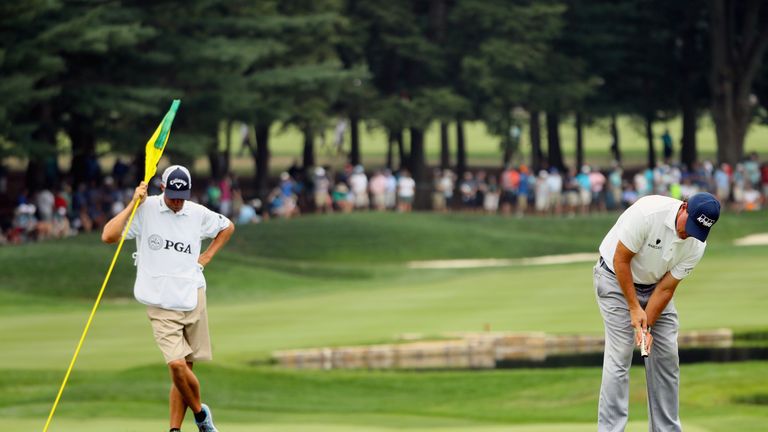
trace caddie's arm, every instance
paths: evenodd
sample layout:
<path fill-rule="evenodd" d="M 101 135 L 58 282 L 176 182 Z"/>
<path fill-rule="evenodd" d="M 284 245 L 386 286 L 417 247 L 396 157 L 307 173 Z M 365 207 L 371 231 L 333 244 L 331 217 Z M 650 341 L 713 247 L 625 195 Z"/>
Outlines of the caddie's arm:
<path fill-rule="evenodd" d="M 201 253 L 198 259 L 198 263 L 204 267 L 209 263 L 220 249 L 228 242 L 235 230 L 234 223 L 230 222 L 228 226 L 216 235 L 208 247 L 205 252 Z"/>
<path fill-rule="evenodd" d="M 136 188 L 131 201 L 125 208 L 106 223 L 103 229 L 101 238 L 103 242 L 110 244 L 115 243 L 119 241 L 126 224 L 136 202 L 142 203 L 147 195 L 147 188 L 148 186 L 146 182 L 141 182 Z"/>
<path fill-rule="evenodd" d="M 645 332 L 647 327 L 647 317 L 646 312 L 640 304 L 635 291 L 633 275 L 632 275 L 630 263 L 635 254 L 620 241 L 619 241 L 616 248 L 614 256 L 614 271 L 629 308 L 632 327 L 638 330 L 636 334 L 636 345 L 640 345 L 640 336 L 639 331 Z"/>

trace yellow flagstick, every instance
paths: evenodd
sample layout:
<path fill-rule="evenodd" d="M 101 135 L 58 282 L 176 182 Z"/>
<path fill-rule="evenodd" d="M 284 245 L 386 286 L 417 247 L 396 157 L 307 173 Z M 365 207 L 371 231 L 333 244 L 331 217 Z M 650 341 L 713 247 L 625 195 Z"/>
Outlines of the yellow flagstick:
<path fill-rule="evenodd" d="M 101 300 L 117 259 L 122 248 L 126 236 L 140 202 L 136 202 L 133 207 L 129 218 L 109 267 L 106 275 L 74 353 L 50 412 L 42 432 L 47 432 L 68 380 Z M 145 176 L 144 181 L 148 182 L 155 174 L 158 163 L 170 135 L 170 129 L 180 102 L 179 100 L 174 100 L 169 111 L 148 142 L 146 147 Z"/>

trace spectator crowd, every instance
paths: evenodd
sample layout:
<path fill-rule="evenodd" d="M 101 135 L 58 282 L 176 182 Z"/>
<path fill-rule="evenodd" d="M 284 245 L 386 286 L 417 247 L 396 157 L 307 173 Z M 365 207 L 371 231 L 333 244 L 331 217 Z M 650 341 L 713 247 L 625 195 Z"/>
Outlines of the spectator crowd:
<path fill-rule="evenodd" d="M 460 178 L 450 170 L 433 170 L 430 183 L 418 185 L 407 170 L 394 171 L 382 169 L 367 173 L 362 165 L 347 165 L 336 173 L 329 167 L 317 167 L 305 170 L 294 164 L 277 178 L 263 202 L 258 198 L 245 199 L 241 185 L 233 174 L 205 182 L 203 187 L 195 187 L 193 199 L 241 224 L 257 223 L 272 218 L 290 218 L 305 213 L 322 213 L 364 211 L 388 211 L 411 212 L 418 190 L 430 190 L 429 205 L 434 212 L 465 211 L 518 216 L 535 215 L 573 215 L 624 209 L 644 195 L 659 194 L 684 199 L 700 191 L 710 191 L 735 212 L 759 210 L 768 203 L 768 163 L 761 164 L 756 153 L 751 153 L 747 159 L 733 167 L 727 164 L 716 165 L 708 161 L 696 164 L 691 171 L 684 166 L 663 163 L 654 167 L 627 173 L 617 163 L 604 171 L 587 165 L 562 171 L 554 167 L 533 172 L 525 165 L 509 166 L 500 171 L 485 170 L 465 171 Z M 12 216 L 0 221 L 0 244 L 14 244 L 70 236 L 99 229 L 113 216 L 122 210 L 131 199 L 135 185 L 126 181 L 131 177 L 126 165 L 118 160 L 111 175 L 81 183 L 74 190 L 64 181 L 55 189 L 46 188 L 30 193 L 23 191 L 14 199 Z M 160 194 L 159 176 L 150 183 L 150 194 Z M 7 193 L 7 179 L 0 171 L 0 196 Z"/>

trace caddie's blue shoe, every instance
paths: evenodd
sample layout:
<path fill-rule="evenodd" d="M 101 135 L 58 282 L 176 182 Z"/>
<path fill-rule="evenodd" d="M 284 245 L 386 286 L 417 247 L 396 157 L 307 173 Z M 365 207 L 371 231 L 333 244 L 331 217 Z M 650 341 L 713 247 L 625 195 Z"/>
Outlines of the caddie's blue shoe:
<path fill-rule="evenodd" d="M 214 425 L 211 411 L 209 407 L 205 404 L 201 404 L 202 411 L 206 413 L 205 419 L 201 422 L 196 421 L 197 427 L 198 425 L 199 432 L 219 432 Z"/>

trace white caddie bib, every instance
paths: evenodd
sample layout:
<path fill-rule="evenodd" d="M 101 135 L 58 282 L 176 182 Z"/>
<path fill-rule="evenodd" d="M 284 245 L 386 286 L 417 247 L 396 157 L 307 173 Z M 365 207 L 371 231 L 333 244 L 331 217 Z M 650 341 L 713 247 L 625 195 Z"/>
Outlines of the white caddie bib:
<path fill-rule="evenodd" d="M 138 255 L 136 260 L 137 275 L 134 287 L 134 296 L 141 303 L 166 309 L 182 311 L 192 311 L 197 305 L 197 290 L 206 287 L 206 281 L 198 261 L 201 245 L 201 239 L 214 237 L 230 223 L 228 219 L 198 204 L 186 201 L 182 210 L 176 213 L 165 206 L 162 195 L 149 197 L 138 208 L 133 222 L 126 238 L 136 238 Z"/>

